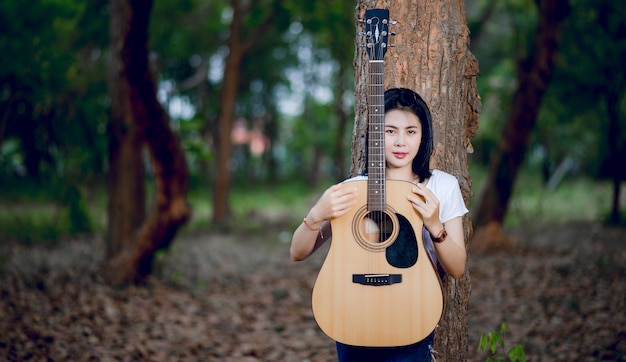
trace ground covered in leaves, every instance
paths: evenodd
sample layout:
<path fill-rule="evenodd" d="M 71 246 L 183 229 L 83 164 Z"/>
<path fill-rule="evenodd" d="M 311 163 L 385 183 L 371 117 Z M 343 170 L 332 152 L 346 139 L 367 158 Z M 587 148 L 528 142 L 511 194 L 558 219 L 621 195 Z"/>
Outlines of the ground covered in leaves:
<path fill-rule="evenodd" d="M 27 360 L 48 361 L 335 361 L 334 343 L 318 330 L 310 310 L 310 293 L 319 267 L 323 261 L 323 252 L 302 263 L 291 263 L 288 258 L 289 231 L 270 235 L 228 233 L 213 233 L 181 236 L 170 251 L 160 256 L 148 285 L 115 290 L 103 283 L 98 270 L 104 254 L 103 241 L 95 237 L 61 241 L 50 247 L 20 246 L 4 242 L 0 247 L 0 361 Z M 485 360 L 485 355 L 476 351 L 480 335 L 498 328 L 503 321 L 510 325 L 510 332 L 504 335 L 507 346 L 523 343 L 528 361 L 626 361 L 626 230 L 586 223 L 573 225 L 528 228 L 511 231 L 516 247 L 507 251 L 473 252 L 470 257 L 472 292 L 469 311 L 469 354 L 473 361 Z"/>

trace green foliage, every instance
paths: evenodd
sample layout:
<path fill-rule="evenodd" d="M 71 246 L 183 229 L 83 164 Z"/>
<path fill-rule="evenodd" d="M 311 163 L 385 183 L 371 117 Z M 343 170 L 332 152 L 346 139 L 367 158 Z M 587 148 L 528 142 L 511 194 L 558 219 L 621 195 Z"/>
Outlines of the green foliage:
<path fill-rule="evenodd" d="M 472 142 L 480 162 L 487 164 L 490 158 L 490 153 L 501 137 L 501 130 L 507 118 L 513 94 L 517 83 L 516 76 L 518 59 L 527 53 L 527 48 L 531 45 L 528 40 L 532 34 L 537 16 L 535 3 L 531 0 L 516 0 L 503 2 L 493 1 L 486 1 L 468 2 L 468 20 L 471 31 L 471 42 L 472 50 L 478 61 L 480 68 L 480 75 L 477 79 L 477 85 L 483 104 L 480 116 L 480 125 L 477 136 Z"/>
<path fill-rule="evenodd" d="M 107 73 L 110 6 L 108 0 L 48 0 L 34 3 L 4 1 L 0 3 L 0 51 L 5 66 L 0 70 L 0 177 L 13 176 L 42 180 L 54 177 L 65 178 L 76 184 L 102 179 L 107 169 L 107 137 L 109 97 L 107 93 Z M 291 177 L 285 170 L 307 168 L 307 164 L 285 157 L 288 148 L 302 144 L 308 134 L 299 133 L 286 144 L 281 135 L 294 134 L 279 106 L 295 90 L 308 97 L 320 90 L 329 91 L 336 79 L 342 79 L 346 90 L 353 84 L 350 75 L 354 38 L 353 3 L 349 1 L 279 1 L 259 1 L 249 10 L 241 25 L 243 43 L 255 35 L 258 27 L 270 12 L 276 13 L 269 29 L 241 65 L 237 115 L 251 123 L 261 120 L 272 147 L 260 160 L 248 156 L 238 163 L 239 177 L 249 177 L 248 169 L 257 168 L 254 174 L 270 179 Z M 195 113 L 192 120 L 181 119 L 174 113 L 173 122 L 189 155 L 190 169 L 195 173 L 209 173 L 211 139 L 217 126 L 213 124 L 220 109 L 219 101 L 220 80 L 215 77 L 223 65 L 232 14 L 228 1 L 185 0 L 181 1 L 155 1 L 150 21 L 150 49 L 163 86 L 160 90 L 164 102 L 183 100 Z M 314 121 L 320 138 L 332 143 L 334 118 L 323 115 Z M 313 72 L 305 79 L 294 75 L 313 68 L 329 73 L 322 78 Z M 332 157 L 333 147 L 319 147 L 326 157 Z M 345 72 L 344 76 L 332 78 L 337 66 Z M 210 73 L 209 79 L 200 76 L 207 67 Z M 198 78 L 206 82 L 199 88 Z"/>
<path fill-rule="evenodd" d="M 626 31 L 624 26 L 625 8 L 620 2 L 611 0 L 571 0 L 570 4 L 571 10 L 565 23 L 554 73 L 543 103 L 536 126 L 529 141 L 527 154 L 535 158 L 528 166 L 550 175 L 561 163 L 568 158 L 574 160 L 571 172 L 594 178 L 607 174 L 615 160 L 623 160 L 623 154 L 610 156 L 607 139 L 612 132 L 608 129 L 607 94 L 612 91 L 616 99 L 613 103 L 620 103 L 619 114 L 618 144 L 626 144 L 626 85 L 622 60 L 626 55 L 626 42 L 622 34 Z M 480 65 L 481 74 L 477 81 L 483 103 L 480 126 L 477 137 L 473 142 L 479 162 L 488 163 L 491 150 L 499 140 L 502 125 L 508 115 L 511 96 L 515 88 L 517 63 L 531 45 L 529 41 L 536 26 L 537 11 L 535 2 L 527 0 L 517 0 L 505 2 L 477 1 L 468 4 L 469 23 L 472 30 L 472 49 Z"/>
<path fill-rule="evenodd" d="M 85 178 L 95 167 L 102 171 L 103 150 L 107 140 L 102 141 L 103 128 L 98 129 L 100 116 L 107 111 L 103 106 L 104 70 L 98 66 L 103 57 L 98 56 L 103 53 L 94 39 L 87 40 L 78 35 L 77 29 L 81 30 L 80 35 L 98 28 L 106 34 L 108 22 L 101 16 L 90 18 L 89 27 L 81 28 L 83 15 L 93 8 L 82 1 L 42 1 L 34 3 L 0 1 L 0 31 L 4 35 L 0 41 L 0 53 L 4 59 L 0 71 L 0 107 L 2 114 L 0 129 L 0 142 L 13 142 L 19 146 L 6 160 L 4 149 L 0 156 L 1 176 L 17 174 L 40 180 L 58 176 L 69 170 Z"/>
<path fill-rule="evenodd" d="M 570 155 L 580 162 L 582 171 L 595 178 L 614 177 L 621 173 L 622 181 L 626 175 L 623 167 L 618 166 L 626 154 L 626 101 L 626 71 L 623 66 L 623 60 L 626 55 L 626 39 L 622 36 L 626 30 L 623 20 L 626 15 L 626 9 L 621 2 L 609 0 L 571 0 L 572 10 L 565 28 L 552 84 L 548 92 L 540 121 L 542 125 L 540 139 L 549 152 L 547 156 L 552 160 L 558 160 Z M 611 137 L 616 138 L 613 146 L 617 149 L 611 149 Z M 611 115 L 610 106 L 615 106 L 614 110 L 617 114 Z"/>
<path fill-rule="evenodd" d="M 34 192 L 61 195 L 64 189 L 42 182 L 59 178 L 84 190 L 86 184 L 104 181 L 108 156 L 108 114 L 107 73 L 110 5 L 108 0 L 47 0 L 36 2 L 0 1 L 0 52 L 3 66 L 0 73 L 0 180 L 38 181 L 47 190 Z M 234 178 L 239 182 L 288 182 L 295 177 L 303 184 L 314 162 L 321 160 L 321 181 L 342 175 L 332 175 L 338 107 L 350 113 L 350 101 L 331 103 L 338 98 L 350 99 L 354 50 L 354 2 L 345 0 L 291 1 L 258 1 L 242 23 L 242 38 L 250 37 L 265 15 L 275 9 L 277 16 L 267 33 L 241 65 L 237 116 L 247 119 L 248 127 L 259 121 L 272 146 L 261 156 L 238 151 Z M 605 94 L 610 85 L 619 93 L 620 126 L 626 130 L 624 83 L 624 7 L 617 1 L 571 0 L 572 16 L 565 27 L 557 67 L 528 148 L 529 156 L 511 204 L 507 225 L 517 225 L 540 218 L 548 221 L 603 219 L 609 201 L 610 188 L 604 183 L 595 182 L 609 158 L 607 147 L 608 124 Z M 150 23 L 150 46 L 165 102 L 181 99 L 196 113 L 189 119 L 173 119 L 173 126 L 179 133 L 194 178 L 202 180 L 197 188 L 207 188 L 204 200 L 209 200 L 214 122 L 220 110 L 219 100 L 220 80 L 232 12 L 227 0 L 165 0 L 155 2 Z M 488 164 L 490 151 L 498 141 L 515 83 L 517 61 L 527 50 L 537 16 L 535 3 L 530 0 L 499 2 L 481 0 L 467 3 L 472 39 L 472 51 L 478 59 L 481 72 L 478 83 L 483 105 L 474 161 Z M 75 230 L 101 229 L 106 212 L 85 203 L 84 196 L 66 204 L 56 196 L 36 203 L 55 204 L 58 223 L 59 234 Z M 15 225 L 32 225 L 44 235 L 53 235 L 43 221 L 55 219 L 47 212 L 33 218 L 27 206 L 13 222 L 3 223 L 2 231 Z M 577 177 L 549 191 L 544 182 L 567 157 L 575 160 L 567 175 Z M 16 191 L 15 196 L 3 194 L 3 203 L 23 196 L 14 203 L 31 204 L 32 199 Z M 305 105 L 294 114 L 282 114 L 281 105 L 292 102 Z M 209 220 L 210 204 L 202 203 L 195 211 Z M 187 80 L 201 74 L 202 87 L 188 85 Z M 205 66 L 209 69 L 209 79 L 201 73 Z M 617 141 L 626 144 L 623 130 Z M 318 93 L 331 94 L 321 101 Z M 350 129 L 344 142 L 349 145 Z M 236 193 L 232 201 L 241 202 Z"/>
<path fill-rule="evenodd" d="M 515 345 L 507 351 L 507 349 L 503 335 L 509 331 L 509 323 L 503 322 L 500 327 L 499 331 L 492 331 L 485 334 L 481 334 L 479 344 L 478 351 L 489 352 L 489 356 L 486 358 L 486 362 L 504 362 L 508 361 L 515 362 L 525 362 L 526 359 L 523 345 L 519 344 Z"/>

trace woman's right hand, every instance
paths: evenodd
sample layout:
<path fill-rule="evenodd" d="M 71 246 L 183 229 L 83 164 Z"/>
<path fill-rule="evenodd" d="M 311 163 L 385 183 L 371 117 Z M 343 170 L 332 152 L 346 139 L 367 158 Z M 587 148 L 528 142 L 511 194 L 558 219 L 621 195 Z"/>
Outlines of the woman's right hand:
<path fill-rule="evenodd" d="M 307 215 L 307 223 L 314 228 L 318 226 L 324 221 L 341 216 L 349 211 L 357 202 L 356 198 L 357 194 L 357 189 L 349 183 L 339 183 L 328 188 L 323 194 Z"/>
<path fill-rule="evenodd" d="M 356 187 L 352 186 L 348 183 L 341 183 L 329 187 L 322 195 L 306 216 L 305 221 L 300 224 L 293 234 L 290 250 L 291 257 L 293 261 L 299 261 L 307 258 L 325 242 L 330 239 L 332 231 L 328 220 L 341 216 L 348 212 L 357 202 L 356 198 L 357 194 Z"/>

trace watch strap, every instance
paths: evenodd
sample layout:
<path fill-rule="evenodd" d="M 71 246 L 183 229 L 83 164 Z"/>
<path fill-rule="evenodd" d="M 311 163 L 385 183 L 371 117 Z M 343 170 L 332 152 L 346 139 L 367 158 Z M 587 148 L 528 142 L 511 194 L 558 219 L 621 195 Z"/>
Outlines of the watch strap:
<path fill-rule="evenodd" d="M 431 238 L 434 243 L 442 243 L 447 237 L 447 232 L 444 227 L 441 232 L 436 237 L 431 235 Z"/>

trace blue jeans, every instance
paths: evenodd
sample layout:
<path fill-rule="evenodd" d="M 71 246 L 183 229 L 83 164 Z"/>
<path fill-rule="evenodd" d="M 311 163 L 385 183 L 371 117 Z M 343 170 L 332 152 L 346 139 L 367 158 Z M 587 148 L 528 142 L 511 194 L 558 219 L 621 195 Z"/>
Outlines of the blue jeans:
<path fill-rule="evenodd" d="M 434 360 L 432 354 L 433 350 L 432 348 L 434 341 L 434 332 L 423 340 L 415 344 L 406 346 L 392 347 L 367 347 L 346 345 L 339 342 L 336 343 L 337 353 L 339 362 L 361 362 L 365 361 L 370 362 L 429 362 Z"/>

